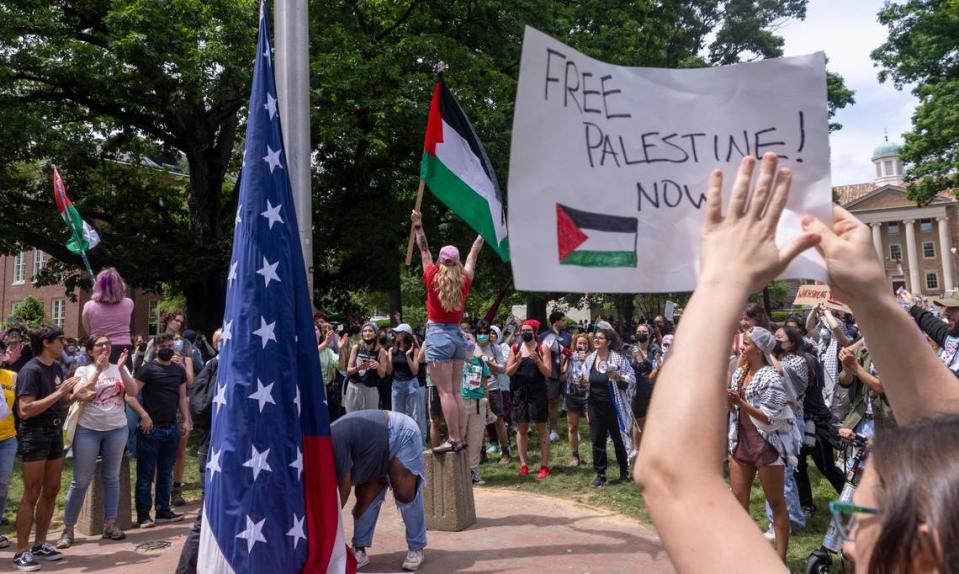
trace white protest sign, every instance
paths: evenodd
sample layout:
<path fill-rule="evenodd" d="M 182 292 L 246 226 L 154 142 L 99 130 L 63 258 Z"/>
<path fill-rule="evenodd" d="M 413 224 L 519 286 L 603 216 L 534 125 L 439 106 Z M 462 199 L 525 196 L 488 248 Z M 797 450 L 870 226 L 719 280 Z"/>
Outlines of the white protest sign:
<path fill-rule="evenodd" d="M 809 212 L 828 222 L 832 221 L 825 69 L 823 53 L 714 68 L 676 70 L 614 66 L 592 59 L 527 26 L 525 33 L 512 134 L 508 196 L 510 245 L 515 287 L 525 291 L 582 292 L 677 292 L 695 289 L 699 262 L 699 239 L 705 211 L 705 192 L 710 171 L 718 167 L 724 171 L 726 201 L 741 157 L 773 151 L 781 156 L 780 165 L 793 171 L 792 193 L 776 234 L 779 245 L 800 232 L 800 217 Z M 823 260 L 811 249 L 788 266 L 782 277 L 826 280 Z"/>

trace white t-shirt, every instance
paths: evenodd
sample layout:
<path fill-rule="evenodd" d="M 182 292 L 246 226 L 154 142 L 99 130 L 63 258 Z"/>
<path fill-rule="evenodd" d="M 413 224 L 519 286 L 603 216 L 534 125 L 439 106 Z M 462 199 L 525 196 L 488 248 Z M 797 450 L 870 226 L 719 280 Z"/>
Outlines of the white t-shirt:
<path fill-rule="evenodd" d="M 96 396 L 90 401 L 85 403 L 78 424 L 86 428 L 97 431 L 112 431 L 126 426 L 127 422 L 125 410 L 125 389 L 118 366 L 114 364 L 110 364 L 100 375 L 96 383 Z M 82 379 L 77 385 L 83 385 L 96 368 L 93 364 L 77 368 L 76 375 Z"/>

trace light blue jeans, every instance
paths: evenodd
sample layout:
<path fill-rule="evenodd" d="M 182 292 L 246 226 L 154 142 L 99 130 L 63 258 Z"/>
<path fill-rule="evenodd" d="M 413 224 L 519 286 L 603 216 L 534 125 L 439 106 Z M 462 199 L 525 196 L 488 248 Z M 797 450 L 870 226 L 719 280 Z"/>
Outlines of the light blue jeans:
<path fill-rule="evenodd" d="M 415 421 L 421 432 L 421 435 L 425 436 L 426 428 L 425 403 L 425 387 L 420 388 L 418 380 L 414 378 L 410 380 L 394 380 L 392 384 L 392 410 L 406 415 L 410 417 Z"/>
<path fill-rule="evenodd" d="M 388 427 L 389 460 L 399 460 L 407 470 L 420 477 L 415 498 L 409 503 L 396 502 L 406 527 L 406 537 L 409 551 L 423 549 L 427 543 L 424 505 L 422 493 L 425 480 L 423 461 L 423 440 L 415 421 L 409 416 L 390 411 Z M 385 498 L 387 489 L 385 487 L 370 505 L 364 514 L 355 520 L 353 542 L 354 548 L 366 548 L 371 546 L 380 508 Z"/>
<path fill-rule="evenodd" d="M 98 456 L 102 454 L 101 474 L 104 492 L 104 516 L 108 520 L 117 518 L 119 498 L 119 477 L 122 460 L 127 442 L 128 432 L 126 426 L 110 431 L 97 431 L 78 425 L 72 447 L 74 458 L 73 478 L 66 499 L 64 514 L 64 525 L 73 526 L 77 522 L 86 493 L 94 473 Z"/>
<path fill-rule="evenodd" d="M 13 469 L 18 447 L 16 436 L 0 441 L 0 516 L 3 515 L 8 494 L 9 484 Z"/>

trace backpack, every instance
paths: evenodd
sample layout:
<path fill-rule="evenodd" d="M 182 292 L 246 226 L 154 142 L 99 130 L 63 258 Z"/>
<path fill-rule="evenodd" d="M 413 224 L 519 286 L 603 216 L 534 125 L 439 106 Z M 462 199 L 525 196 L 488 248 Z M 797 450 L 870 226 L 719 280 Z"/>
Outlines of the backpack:
<path fill-rule="evenodd" d="M 216 383 L 219 358 L 215 357 L 205 364 L 195 380 L 192 389 L 192 395 L 189 399 L 189 407 L 194 426 L 201 428 L 210 428 L 212 423 L 212 405 L 216 392 Z"/>

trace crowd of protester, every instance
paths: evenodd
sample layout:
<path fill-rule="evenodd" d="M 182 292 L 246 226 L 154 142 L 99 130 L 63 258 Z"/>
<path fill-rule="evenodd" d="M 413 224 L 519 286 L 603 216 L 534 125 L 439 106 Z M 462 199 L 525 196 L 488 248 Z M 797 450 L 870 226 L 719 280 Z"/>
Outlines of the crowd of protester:
<path fill-rule="evenodd" d="M 955 461 L 946 455 L 955 450 L 959 401 L 959 297 L 951 293 L 928 304 L 902 291 L 894 298 L 884 291 L 866 227 L 839 208 L 833 229 L 811 218 L 804 221 L 807 232 L 778 252 L 770 237 L 788 192 L 789 172 L 780 172 L 772 185 L 775 158 L 765 157 L 756 191 L 748 201 L 740 182 L 725 218 L 718 206 L 722 179 L 714 174 L 710 189 L 702 272 L 711 292 L 696 291 L 677 324 L 663 316 L 627 324 L 569 322 L 561 309 L 551 312 L 546 328 L 537 321 L 508 318 L 502 326 L 465 319 L 464 310 L 482 240 L 477 238 L 464 265 L 455 246 L 445 246 L 434 265 L 417 212 L 412 218 L 424 266 L 428 322 L 415 328 L 394 318 L 393 327 L 315 316 L 316 336 L 333 435 L 334 454 L 342 504 L 355 494 L 353 549 L 360 567 L 364 566 L 385 491 L 391 488 L 404 522 L 409 550 L 402 567 L 415 571 L 423 563 L 426 534 L 422 495 L 424 448 L 439 456 L 465 450 L 473 486 L 484 486 L 483 465 L 514 465 L 521 481 L 538 462 L 537 481 L 551 477 L 551 443 L 568 440 L 571 468 L 591 464 L 594 489 L 606 487 L 611 447 L 621 483 L 634 475 L 675 566 L 684 572 L 740 566 L 744 557 L 757 571 L 783 564 L 791 533 L 817 512 L 807 468 L 809 457 L 838 496 L 846 485 L 849 441 L 858 440 L 874 445 L 854 500 L 829 505 L 849 557 L 857 559 L 857 571 L 957 571 L 959 560 Z M 129 326 L 133 306 L 115 269 L 98 274 L 92 297 L 83 309 L 84 341 L 67 340 L 56 326 L 5 331 L 0 380 L 4 393 L 0 421 L 0 512 L 5 504 L 16 455 L 22 459 L 23 493 L 17 514 L 15 568 L 36 571 L 41 560 L 55 561 L 76 542 L 74 530 L 99 459 L 104 505 L 103 540 L 124 540 L 118 521 L 119 477 L 124 457 L 136 458 L 136 528 L 182 520 L 182 480 L 188 436 L 195 423 L 208 428 L 216 376 L 219 331 L 211 340 L 186 328 L 183 311 L 168 311 L 155 338 L 131 337 Z M 763 307 L 745 299 L 802 250 L 815 246 L 824 254 L 836 291 L 856 314 L 825 305 L 772 322 Z M 47 538 L 68 450 L 74 462 L 61 533 L 54 545 Z M 753 485 L 758 475 L 769 525 L 764 542 L 748 513 Z M 194 571 L 196 545 L 188 543 L 178 572 Z M 590 449 L 580 448 L 583 419 L 587 423 Z M 754 163 L 746 159 L 739 175 L 748 182 Z M 532 435 L 537 437 L 539 455 L 528 451 Z M 205 441 L 198 454 L 202 474 L 206 456 Z M 564 414 L 567 426 L 563 437 L 557 423 Z"/>

